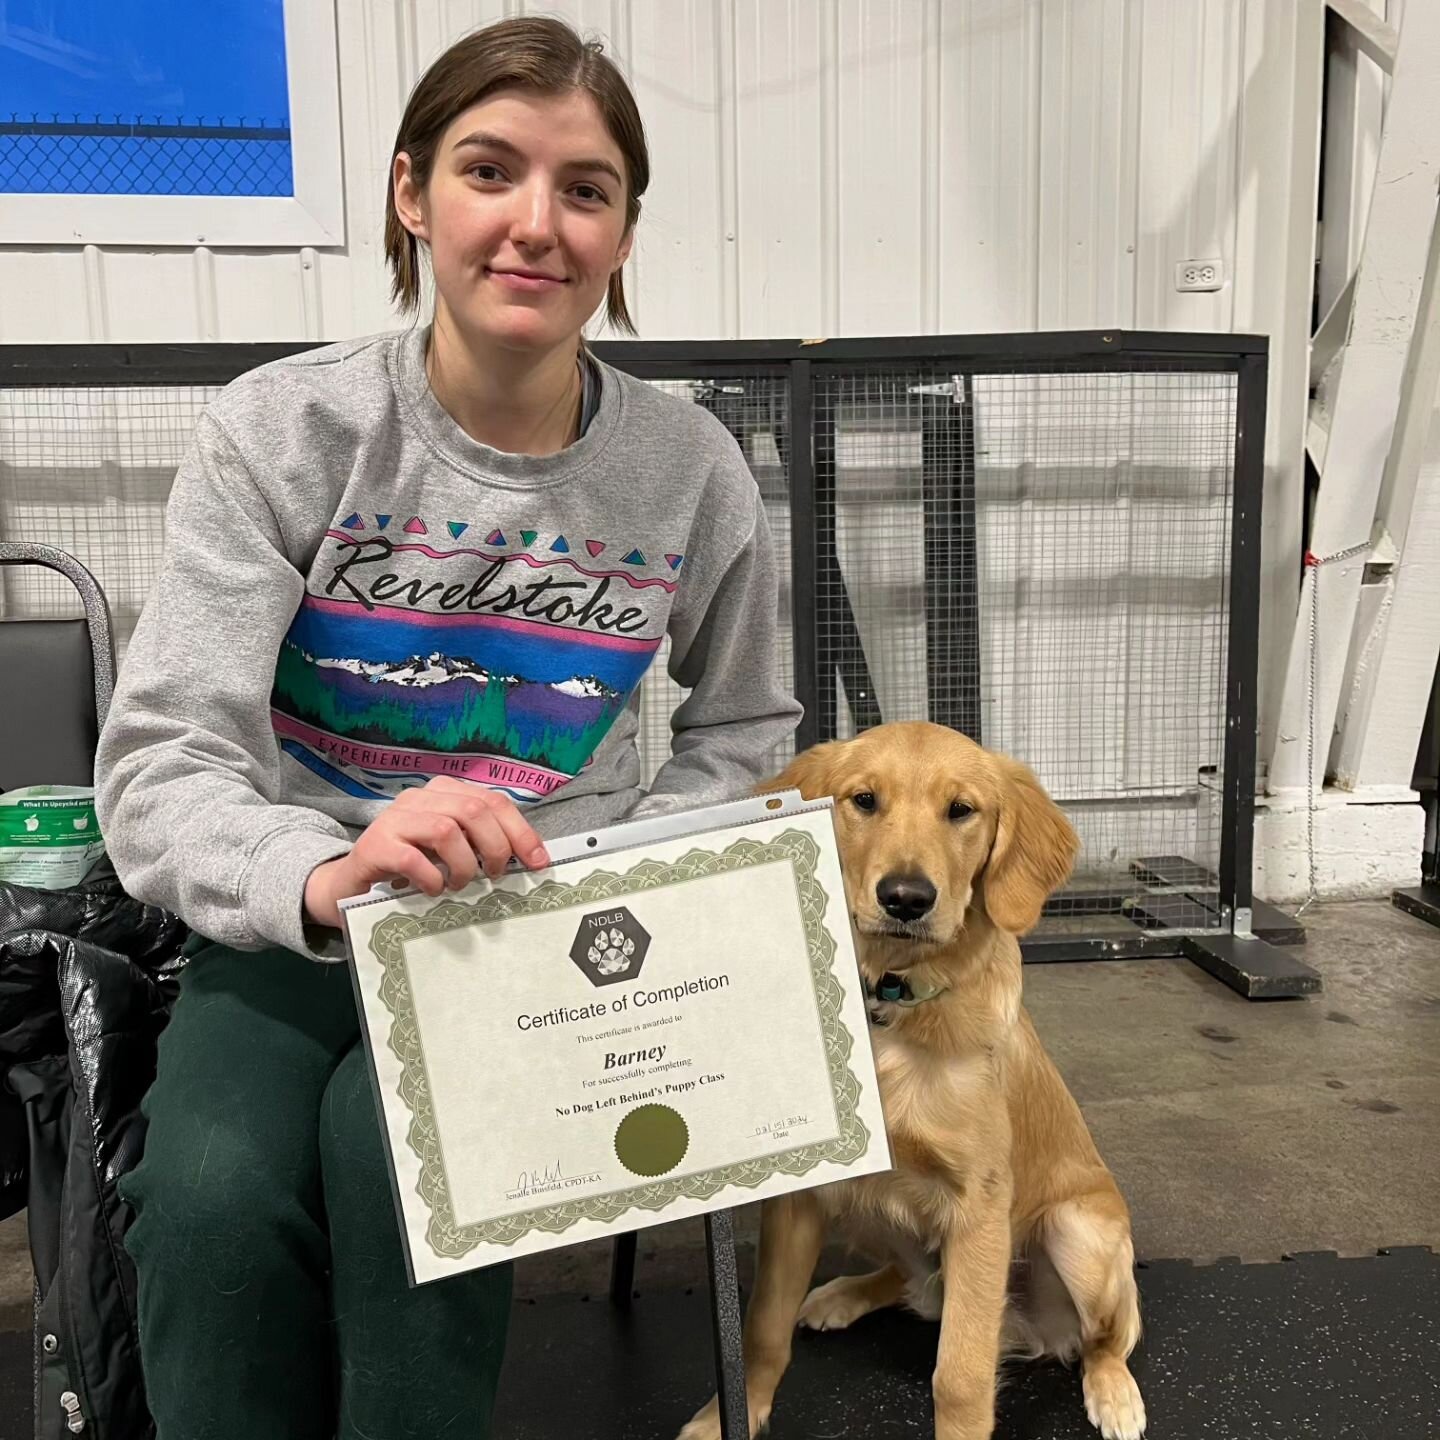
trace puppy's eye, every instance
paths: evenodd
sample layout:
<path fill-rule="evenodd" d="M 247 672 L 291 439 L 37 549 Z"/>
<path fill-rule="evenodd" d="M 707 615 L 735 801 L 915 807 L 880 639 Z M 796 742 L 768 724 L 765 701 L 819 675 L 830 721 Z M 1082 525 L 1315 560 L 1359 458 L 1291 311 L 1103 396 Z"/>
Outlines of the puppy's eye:
<path fill-rule="evenodd" d="M 963 802 L 952 801 L 948 810 L 948 818 L 952 821 L 961 821 L 974 813 L 973 807 Z"/>
<path fill-rule="evenodd" d="M 851 797 L 852 803 L 859 810 L 866 813 L 874 812 L 877 804 L 875 795 L 867 790 L 855 794 Z"/>

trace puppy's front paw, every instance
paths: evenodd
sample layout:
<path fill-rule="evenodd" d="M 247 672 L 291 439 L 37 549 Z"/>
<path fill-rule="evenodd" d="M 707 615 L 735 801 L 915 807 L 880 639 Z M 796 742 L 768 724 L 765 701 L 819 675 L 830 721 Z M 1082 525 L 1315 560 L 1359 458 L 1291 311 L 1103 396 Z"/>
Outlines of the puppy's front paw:
<path fill-rule="evenodd" d="M 718 1400 L 713 1398 L 679 1433 L 677 1440 L 720 1440 L 721 1428 L 719 1419 Z"/>
<path fill-rule="evenodd" d="M 676 1440 L 720 1440 L 721 1430 L 719 1415 L 718 1398 L 713 1398 L 682 1430 Z M 749 1426 L 751 1438 L 759 1435 L 768 1422 L 771 1407 L 767 1404 L 762 1407 L 753 1398 L 749 1405 Z"/>
<path fill-rule="evenodd" d="M 1083 1391 L 1088 1418 L 1106 1440 L 1141 1440 L 1146 1426 L 1145 1408 L 1136 1382 L 1124 1363 L 1116 1359 L 1107 1363 L 1086 1365 L 1083 1381 Z"/>
<path fill-rule="evenodd" d="M 802 1304 L 798 1317 L 798 1325 L 818 1331 L 845 1329 L 873 1309 L 873 1303 L 853 1277 L 841 1277 L 813 1289 Z"/>
<path fill-rule="evenodd" d="M 678 1440 L 720 1440 L 721 1430 L 717 1419 L 712 1423 L 708 1420 L 698 1417 L 686 1425 L 679 1434 Z"/>

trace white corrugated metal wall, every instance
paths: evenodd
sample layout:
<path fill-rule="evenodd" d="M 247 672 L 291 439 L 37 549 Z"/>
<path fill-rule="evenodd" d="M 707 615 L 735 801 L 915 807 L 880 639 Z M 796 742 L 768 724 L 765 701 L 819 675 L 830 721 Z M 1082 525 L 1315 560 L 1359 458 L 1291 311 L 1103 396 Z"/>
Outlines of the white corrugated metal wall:
<path fill-rule="evenodd" d="M 648 338 L 936 332 L 1103 326 L 1228 330 L 1238 319 L 1235 286 L 1207 296 L 1175 293 L 1176 260 L 1218 255 L 1240 269 L 1240 134 L 1250 0 L 611 0 L 549 7 L 604 35 L 633 80 L 650 133 L 656 169 L 631 281 L 643 334 Z M 0 340 L 69 342 L 344 337 L 390 325 L 378 247 L 390 147 L 405 94 L 426 63 L 464 30 L 524 7 L 485 0 L 339 0 L 337 18 L 348 245 L 342 252 L 95 248 L 0 251 Z M 1251 185 L 1284 177 L 1249 174 Z"/>
<path fill-rule="evenodd" d="M 889 334 L 1105 327 L 1259 331 L 1275 338 L 1267 508 L 1267 632 L 1293 620 L 1310 217 L 1313 213 L 1313 142 L 1293 108 L 1319 28 L 1300 0 L 609 0 L 538 6 L 482 0 L 338 0 L 336 8 L 347 245 L 343 250 L 0 249 L 0 342 L 334 339 L 392 326 L 379 247 L 390 147 L 407 90 L 429 62 L 463 31 L 525 8 L 563 14 L 605 38 L 633 82 L 650 134 L 654 172 L 628 287 L 645 338 Z M 1180 294 L 1173 288 L 1177 261 L 1218 256 L 1230 278 L 1217 294 Z"/>

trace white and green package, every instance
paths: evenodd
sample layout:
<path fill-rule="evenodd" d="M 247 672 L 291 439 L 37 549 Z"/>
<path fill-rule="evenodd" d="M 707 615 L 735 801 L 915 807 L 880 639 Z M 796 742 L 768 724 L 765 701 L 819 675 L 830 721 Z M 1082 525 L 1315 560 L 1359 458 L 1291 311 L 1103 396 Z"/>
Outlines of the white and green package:
<path fill-rule="evenodd" d="M 0 881 L 44 889 L 61 889 L 80 882 L 105 849 L 96 817 L 93 788 L 55 785 L 36 785 L 0 793 Z"/>

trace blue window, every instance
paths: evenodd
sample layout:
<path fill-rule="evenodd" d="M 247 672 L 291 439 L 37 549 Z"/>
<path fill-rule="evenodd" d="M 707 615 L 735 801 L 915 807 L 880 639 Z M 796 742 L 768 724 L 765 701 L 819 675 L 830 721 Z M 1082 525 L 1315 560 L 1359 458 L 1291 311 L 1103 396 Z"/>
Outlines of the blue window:
<path fill-rule="evenodd" d="M 0 192 L 28 194 L 293 196 L 294 189 L 282 0 L 5 0 L 0 5 Z"/>

